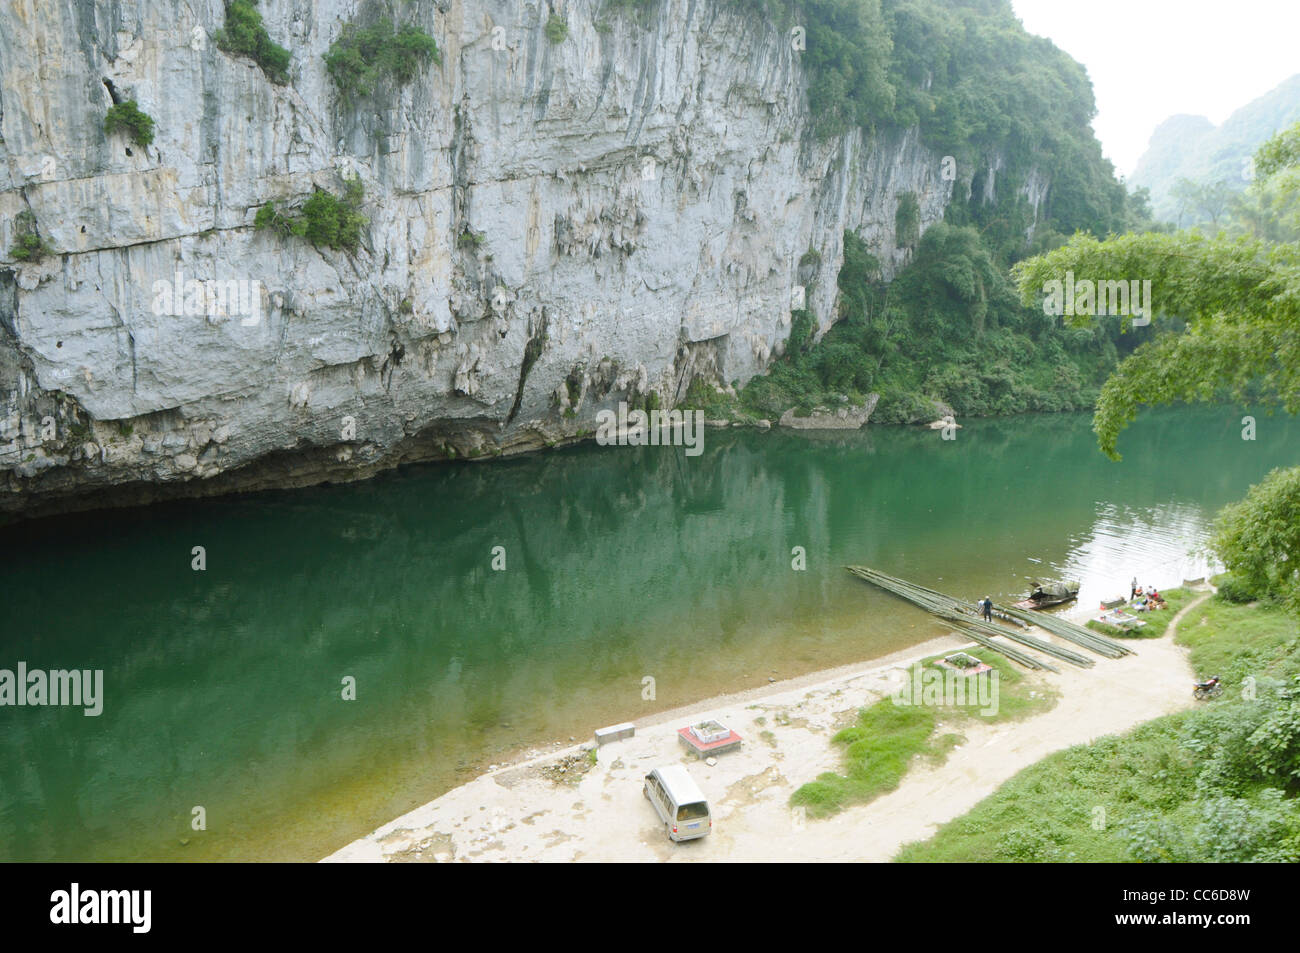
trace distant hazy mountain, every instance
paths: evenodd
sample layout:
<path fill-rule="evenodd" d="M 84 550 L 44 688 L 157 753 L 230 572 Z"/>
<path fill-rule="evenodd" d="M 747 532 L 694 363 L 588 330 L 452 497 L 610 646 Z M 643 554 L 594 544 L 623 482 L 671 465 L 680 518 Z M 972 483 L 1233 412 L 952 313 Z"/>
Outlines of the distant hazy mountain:
<path fill-rule="evenodd" d="M 1128 181 L 1131 188 L 1146 187 L 1151 190 L 1153 210 L 1158 218 L 1176 222 L 1177 208 L 1168 193 L 1177 179 L 1186 178 L 1200 182 L 1226 181 L 1245 188 L 1245 161 L 1263 141 L 1280 129 L 1300 119 L 1300 74 L 1296 74 L 1271 91 L 1237 110 L 1218 128 L 1203 116 L 1175 115 L 1165 120 L 1154 130 L 1147 149 Z"/>

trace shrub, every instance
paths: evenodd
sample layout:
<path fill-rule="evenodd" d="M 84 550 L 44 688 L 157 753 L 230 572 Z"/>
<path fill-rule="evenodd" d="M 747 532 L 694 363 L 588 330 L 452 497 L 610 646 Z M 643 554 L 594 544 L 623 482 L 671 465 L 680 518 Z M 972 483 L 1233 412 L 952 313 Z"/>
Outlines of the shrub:
<path fill-rule="evenodd" d="M 474 232 L 466 225 L 457 237 L 457 246 L 463 249 L 472 250 L 476 250 L 482 245 L 485 240 L 485 235 L 481 232 Z"/>
<path fill-rule="evenodd" d="M 129 100 L 110 107 L 104 121 L 105 133 L 111 135 L 120 129 L 126 132 L 137 145 L 144 147 L 149 145 L 153 140 L 154 120 L 138 108 L 136 101 Z"/>
<path fill-rule="evenodd" d="M 316 190 L 303 206 L 300 213 L 281 212 L 272 201 L 260 208 L 255 217 L 254 224 L 257 229 L 268 228 L 283 236 L 291 234 L 305 238 L 314 245 L 352 251 L 360 244 L 361 230 L 368 221 L 359 211 L 364 189 L 358 176 L 346 180 L 345 194 L 342 198 L 324 190 Z"/>
<path fill-rule="evenodd" d="M 815 328 L 812 316 L 806 309 L 792 312 L 791 330 L 786 347 L 787 353 L 796 354 L 806 350 L 811 344 L 815 332 Z"/>
<path fill-rule="evenodd" d="M 254 224 L 257 229 L 271 229 L 282 236 L 286 236 L 292 233 L 293 221 L 291 217 L 281 213 L 276 207 L 272 200 L 259 209 L 255 217 Z"/>
<path fill-rule="evenodd" d="M 1219 596 L 1231 603 L 1241 604 L 1256 601 L 1260 595 L 1253 585 L 1240 577 L 1227 572 L 1216 579 L 1215 583 Z"/>
<path fill-rule="evenodd" d="M 34 214 L 29 210 L 24 210 L 15 217 L 15 244 L 10 248 L 9 255 L 18 261 L 37 263 L 47 256 L 55 253 L 53 248 L 38 233 Z"/>
<path fill-rule="evenodd" d="M 1300 467 L 1271 471 L 1264 480 L 1251 488 L 1245 499 L 1224 508 L 1217 518 L 1212 546 L 1229 572 L 1241 585 L 1237 592 L 1247 590 L 1290 600 L 1293 608 L 1300 610 L 1300 523 L 1294 516 L 1300 509 Z"/>
<path fill-rule="evenodd" d="M 230 0 L 226 8 L 225 26 L 217 32 L 215 39 L 218 48 L 230 54 L 247 56 L 257 63 L 264 73 L 272 82 L 283 85 L 289 81 L 288 70 L 291 59 L 290 51 L 272 42 L 263 24 L 261 15 L 255 8 L 255 0 Z"/>
<path fill-rule="evenodd" d="M 366 28 L 349 24 L 324 57 L 329 74 L 346 98 L 369 96 L 381 80 L 390 77 L 399 84 L 407 83 L 415 76 L 423 61 L 441 62 L 435 41 L 416 26 L 408 25 L 396 30 L 391 20 L 383 19 Z"/>
<path fill-rule="evenodd" d="M 545 26 L 545 33 L 549 41 L 553 44 L 558 44 L 563 42 L 567 38 L 568 32 L 568 26 L 565 18 L 556 14 L 551 14 L 548 19 Z"/>
<path fill-rule="evenodd" d="M 899 195 L 895 218 L 895 243 L 897 247 L 911 247 L 919 241 L 920 235 L 920 217 L 919 204 L 916 194 L 909 192 Z"/>

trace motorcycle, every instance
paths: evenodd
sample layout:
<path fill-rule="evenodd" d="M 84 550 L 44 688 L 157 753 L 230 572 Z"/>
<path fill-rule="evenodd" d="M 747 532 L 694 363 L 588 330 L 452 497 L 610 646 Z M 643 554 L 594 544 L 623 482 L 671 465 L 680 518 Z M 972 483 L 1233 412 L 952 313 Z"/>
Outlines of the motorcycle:
<path fill-rule="evenodd" d="M 1194 692 L 1194 698 L 1198 700 L 1203 700 L 1209 698 L 1214 698 L 1220 696 L 1224 690 L 1219 677 L 1216 676 L 1206 681 L 1195 683 Z"/>

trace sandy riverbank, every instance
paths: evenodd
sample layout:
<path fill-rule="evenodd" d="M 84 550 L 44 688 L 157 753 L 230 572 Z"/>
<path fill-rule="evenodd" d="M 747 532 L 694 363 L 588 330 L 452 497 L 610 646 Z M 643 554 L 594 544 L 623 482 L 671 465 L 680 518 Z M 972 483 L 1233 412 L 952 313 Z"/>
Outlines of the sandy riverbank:
<path fill-rule="evenodd" d="M 1173 624 L 1163 638 L 1132 643 L 1139 654 L 1115 660 L 1100 659 L 1090 670 L 1062 664 L 1062 672 L 1028 675 L 1060 696 L 1053 709 L 1022 721 L 962 726 L 966 741 L 937 767 L 918 760 L 895 791 L 824 821 L 805 820 L 787 804 L 792 791 L 821 772 L 840 768 L 841 756 L 830 736 L 852 721 L 859 708 L 893 692 L 913 661 L 966 644 L 959 636 L 940 638 L 879 659 L 705 701 L 637 723 L 636 736 L 597 748 L 597 764 L 591 766 L 580 744 L 549 750 L 488 773 L 416 809 L 328 856 L 325 861 L 761 861 L 888 860 L 902 844 L 929 836 L 937 825 L 960 815 L 1024 767 L 1057 750 L 1120 731 L 1190 705 L 1193 674 L 1183 650 L 1173 644 Z M 714 833 L 693 843 L 671 844 L 641 791 L 641 779 L 653 766 L 686 763 L 712 804 Z M 685 752 L 675 729 L 703 718 L 718 718 L 745 738 L 741 751 L 721 756 L 712 768 Z"/>

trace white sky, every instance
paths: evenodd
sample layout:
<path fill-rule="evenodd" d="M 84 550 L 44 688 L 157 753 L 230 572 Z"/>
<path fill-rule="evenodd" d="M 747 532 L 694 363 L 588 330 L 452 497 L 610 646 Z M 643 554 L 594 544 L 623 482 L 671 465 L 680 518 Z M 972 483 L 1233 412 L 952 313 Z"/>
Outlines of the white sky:
<path fill-rule="evenodd" d="M 1217 126 L 1232 112 L 1300 71 L 1300 0 L 1012 0 L 1014 9 L 1028 31 L 1046 37 L 1085 66 L 1092 81 L 1099 111 L 1093 125 L 1104 151 L 1120 175 L 1129 175 L 1144 150 L 1155 126 L 1174 113 L 1202 114 Z"/>

